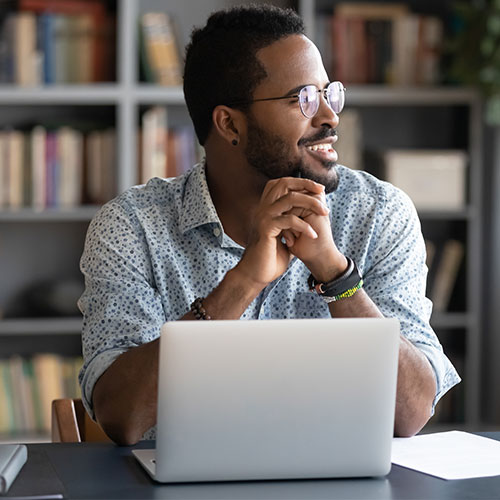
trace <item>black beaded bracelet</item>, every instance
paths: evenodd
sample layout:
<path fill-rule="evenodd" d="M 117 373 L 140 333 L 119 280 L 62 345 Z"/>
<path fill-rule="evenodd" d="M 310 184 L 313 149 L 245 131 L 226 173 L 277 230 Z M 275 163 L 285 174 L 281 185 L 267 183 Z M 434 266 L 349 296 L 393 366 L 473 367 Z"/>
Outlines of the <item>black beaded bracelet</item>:
<path fill-rule="evenodd" d="M 197 320 L 211 320 L 211 318 L 207 313 L 202 303 L 203 298 L 197 297 L 191 305 L 191 311 L 194 315 Z"/>

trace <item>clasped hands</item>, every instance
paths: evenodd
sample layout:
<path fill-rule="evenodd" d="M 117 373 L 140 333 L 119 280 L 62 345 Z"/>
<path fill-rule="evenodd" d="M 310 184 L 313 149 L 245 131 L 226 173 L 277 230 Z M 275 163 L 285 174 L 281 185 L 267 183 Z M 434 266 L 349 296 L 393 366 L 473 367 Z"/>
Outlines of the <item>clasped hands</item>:
<path fill-rule="evenodd" d="M 244 255 L 237 267 L 244 273 L 246 277 L 258 287 L 262 288 L 283 274 L 294 256 L 301 260 L 315 277 L 321 281 L 330 281 L 343 272 L 347 266 L 347 261 L 337 248 L 333 239 L 324 186 L 309 179 L 286 177 L 270 181 L 266 185 L 254 215 L 248 242 Z"/>

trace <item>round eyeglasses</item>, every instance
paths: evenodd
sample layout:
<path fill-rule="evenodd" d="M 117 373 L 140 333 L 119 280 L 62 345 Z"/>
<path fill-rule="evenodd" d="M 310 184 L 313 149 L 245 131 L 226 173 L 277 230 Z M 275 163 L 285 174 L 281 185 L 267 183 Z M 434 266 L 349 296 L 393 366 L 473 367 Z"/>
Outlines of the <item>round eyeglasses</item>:
<path fill-rule="evenodd" d="M 320 93 L 324 97 L 331 109 L 337 114 L 341 112 L 344 106 L 345 100 L 345 93 L 346 89 L 340 81 L 334 81 L 329 84 L 323 89 L 319 89 L 314 85 L 307 85 L 301 88 L 298 93 L 285 96 L 277 97 L 263 98 L 246 101 L 236 101 L 226 104 L 229 106 L 239 104 L 249 104 L 254 102 L 265 101 L 288 99 L 296 98 L 299 104 L 300 109 L 303 115 L 307 118 L 311 118 L 318 112 L 320 101 Z"/>

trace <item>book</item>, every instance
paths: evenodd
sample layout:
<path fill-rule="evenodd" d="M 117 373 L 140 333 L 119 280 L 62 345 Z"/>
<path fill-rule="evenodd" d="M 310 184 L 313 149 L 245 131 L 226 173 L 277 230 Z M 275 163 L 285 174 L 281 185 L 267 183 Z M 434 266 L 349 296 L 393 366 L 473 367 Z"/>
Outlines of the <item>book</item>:
<path fill-rule="evenodd" d="M 94 19 L 89 14 L 80 14 L 74 16 L 73 24 L 75 41 L 73 47 L 74 51 L 72 55 L 75 62 L 72 73 L 75 82 L 82 84 L 90 83 L 93 79 L 94 63 L 95 52 L 94 47 L 96 33 L 95 32 Z M 77 58 L 74 57 L 75 54 L 79 54 Z"/>
<path fill-rule="evenodd" d="M 117 190 L 116 167 L 117 155 L 116 130 L 109 128 L 102 131 L 103 140 L 102 141 L 102 147 L 103 163 L 105 167 L 102 172 L 102 199 L 106 202 L 116 196 Z"/>
<path fill-rule="evenodd" d="M 62 14 L 55 14 L 53 18 L 53 44 L 54 66 L 54 83 L 59 84 L 64 84 L 70 82 L 70 69 L 68 65 L 68 61 L 71 57 L 70 48 L 70 25 L 69 27 L 70 17 Z"/>
<path fill-rule="evenodd" d="M 25 12 L 21 11 L 16 14 L 16 19 L 14 31 L 14 55 L 15 81 L 18 85 L 25 86 L 36 85 L 37 79 L 36 28 L 36 20 L 35 15 L 31 12 Z"/>
<path fill-rule="evenodd" d="M 0 358 L 0 435 L 4 435 L 10 431 L 11 425 L 11 420 L 10 411 L 11 403 L 8 398 L 6 384 L 6 379 L 3 374 L 4 368 L 8 361 Z"/>
<path fill-rule="evenodd" d="M 9 179 L 9 207 L 17 209 L 23 205 L 23 196 L 24 190 L 23 183 L 24 147 L 24 136 L 22 132 L 15 130 L 13 130 L 8 133 L 9 153 L 8 157 Z"/>
<path fill-rule="evenodd" d="M 40 125 L 33 128 L 30 134 L 31 155 L 32 185 L 32 205 L 35 210 L 43 210 L 46 206 L 46 149 L 46 129 Z"/>
<path fill-rule="evenodd" d="M 413 14 L 396 19 L 394 23 L 393 42 L 394 52 L 393 79 L 392 83 L 396 85 L 406 86 L 415 84 L 417 76 L 417 62 L 416 64 L 418 43 L 420 16 Z"/>
<path fill-rule="evenodd" d="M 107 129 L 105 130 L 96 130 L 89 133 L 84 147 L 85 149 L 86 160 L 84 168 L 85 184 L 85 193 L 86 201 L 92 203 L 103 203 L 116 196 L 116 133 L 114 129 Z"/>
<path fill-rule="evenodd" d="M 433 310 L 436 312 L 443 312 L 449 309 L 450 300 L 460 267 L 464 257 L 464 244 L 458 240 L 450 239 L 444 244 L 441 256 L 437 265 L 433 286 L 431 291 L 430 298 L 433 303 Z"/>
<path fill-rule="evenodd" d="M 26 445 L 20 444 L 0 444 L 0 493 L 3 494 L 7 493 L 11 485 L 16 478 L 19 472 L 27 460 L 27 449 Z"/>
<path fill-rule="evenodd" d="M 167 126 L 167 111 L 165 106 L 154 106 L 144 112 L 142 118 L 142 157 L 140 182 L 145 183 L 150 179 L 154 177 L 167 177 L 167 166 L 168 156 L 167 149 L 168 145 Z"/>
<path fill-rule="evenodd" d="M 417 49 L 417 74 L 416 83 L 419 85 L 431 85 L 435 84 L 441 80 L 440 67 L 440 57 L 444 37 L 443 32 L 444 30 L 442 20 L 434 16 L 421 16 L 418 46 Z"/>
<path fill-rule="evenodd" d="M 336 78 L 334 79 L 347 83 L 350 78 L 349 70 L 351 54 L 349 48 L 349 43 L 348 38 L 349 34 L 348 27 L 348 21 L 346 17 L 336 15 L 332 17 L 332 25 L 331 29 L 332 37 L 332 42 L 333 64 L 332 71 Z"/>
<path fill-rule="evenodd" d="M 50 131 L 46 133 L 45 156 L 46 176 L 45 191 L 46 207 L 57 207 L 57 196 L 59 172 L 59 168 L 57 160 L 57 137 L 55 132 Z"/>
<path fill-rule="evenodd" d="M 61 127 L 57 132 L 57 144 L 60 169 L 60 180 L 59 184 L 60 190 L 58 198 L 60 206 L 65 208 L 78 206 L 82 200 L 83 167 L 82 163 L 83 157 L 83 140 L 82 133 L 69 127 Z"/>
<path fill-rule="evenodd" d="M 367 80 L 372 83 L 380 84 L 384 84 L 391 81 L 392 75 L 392 21 L 387 19 L 367 19 L 366 24 Z"/>
<path fill-rule="evenodd" d="M 64 391 L 64 387 L 61 358 L 57 355 L 53 354 L 38 354 L 33 357 L 33 365 L 35 377 L 38 383 L 40 403 L 41 419 L 43 430 L 50 431 L 51 427 L 51 405 L 53 400 L 61 398 L 65 396 Z"/>
<path fill-rule="evenodd" d="M 15 38 L 17 19 L 17 13 L 9 13 L 5 19 L 3 24 L 1 36 L 2 56 L 2 78 L 1 76 L 2 83 L 13 83 L 16 77 L 15 62 L 14 56 L 15 50 Z"/>
<path fill-rule="evenodd" d="M 55 15 L 49 12 L 43 12 L 38 19 L 37 28 L 39 31 L 38 35 L 40 40 L 41 49 L 40 49 L 43 55 L 43 69 L 41 81 L 46 84 L 51 84 L 55 83 L 55 57 L 56 59 L 54 44 L 55 35 L 54 30 L 55 26 L 54 21 Z"/>
<path fill-rule="evenodd" d="M 86 198 L 89 203 L 100 203 L 102 200 L 102 192 L 103 186 L 102 175 L 102 171 L 104 167 L 102 157 L 102 133 L 96 130 L 89 133 L 87 137 L 86 146 L 86 165 L 85 169 L 86 187 Z"/>
<path fill-rule="evenodd" d="M 32 414 L 29 413 L 32 411 L 31 399 L 29 398 L 28 389 L 24 376 L 23 369 L 23 360 L 19 355 L 14 355 L 9 360 L 9 366 L 13 387 L 14 397 L 12 402 L 14 406 L 16 418 L 16 427 L 22 432 L 34 427 L 34 419 Z"/>
<path fill-rule="evenodd" d="M 7 208 L 9 205 L 9 179 L 8 156 L 8 137 L 7 132 L 0 131 L 0 208 Z"/>
<path fill-rule="evenodd" d="M 6 398 L 1 402 L 4 407 L 4 412 L 5 424 L 7 427 L 6 431 L 11 432 L 17 430 L 16 414 L 14 408 L 14 398 L 13 387 L 10 374 L 9 361 L 6 359 L 0 361 L 0 381 L 3 385 L 3 396 Z"/>
<path fill-rule="evenodd" d="M 171 19 L 165 12 L 148 12 L 143 14 L 140 20 L 140 27 L 141 59 L 144 72 L 147 81 L 161 85 L 170 86 L 180 85 L 182 82 L 181 65 L 177 43 Z"/>

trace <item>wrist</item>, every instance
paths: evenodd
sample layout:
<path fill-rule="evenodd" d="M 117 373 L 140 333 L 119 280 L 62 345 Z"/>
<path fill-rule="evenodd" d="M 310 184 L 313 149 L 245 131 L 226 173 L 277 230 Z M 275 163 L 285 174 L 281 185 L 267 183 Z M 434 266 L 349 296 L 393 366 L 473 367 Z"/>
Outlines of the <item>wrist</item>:
<path fill-rule="evenodd" d="M 246 270 L 240 261 L 234 268 L 227 272 L 225 278 L 228 282 L 232 283 L 234 287 L 238 287 L 246 297 L 251 297 L 252 301 L 269 283 L 256 280 L 254 275 Z"/>
<path fill-rule="evenodd" d="M 311 273 L 318 282 L 329 282 L 334 280 L 341 276 L 347 270 L 349 263 L 346 257 L 339 252 L 336 253 L 336 254 L 324 259 L 313 262 L 309 265 L 305 263 Z"/>
<path fill-rule="evenodd" d="M 192 308 L 187 319 L 192 319 L 193 315 L 197 319 L 239 319 L 243 313 L 264 287 L 257 287 L 251 285 L 240 270 L 233 268 L 227 272 L 223 279 L 215 289 L 207 296 L 201 299 L 202 311 L 199 303 Z"/>

